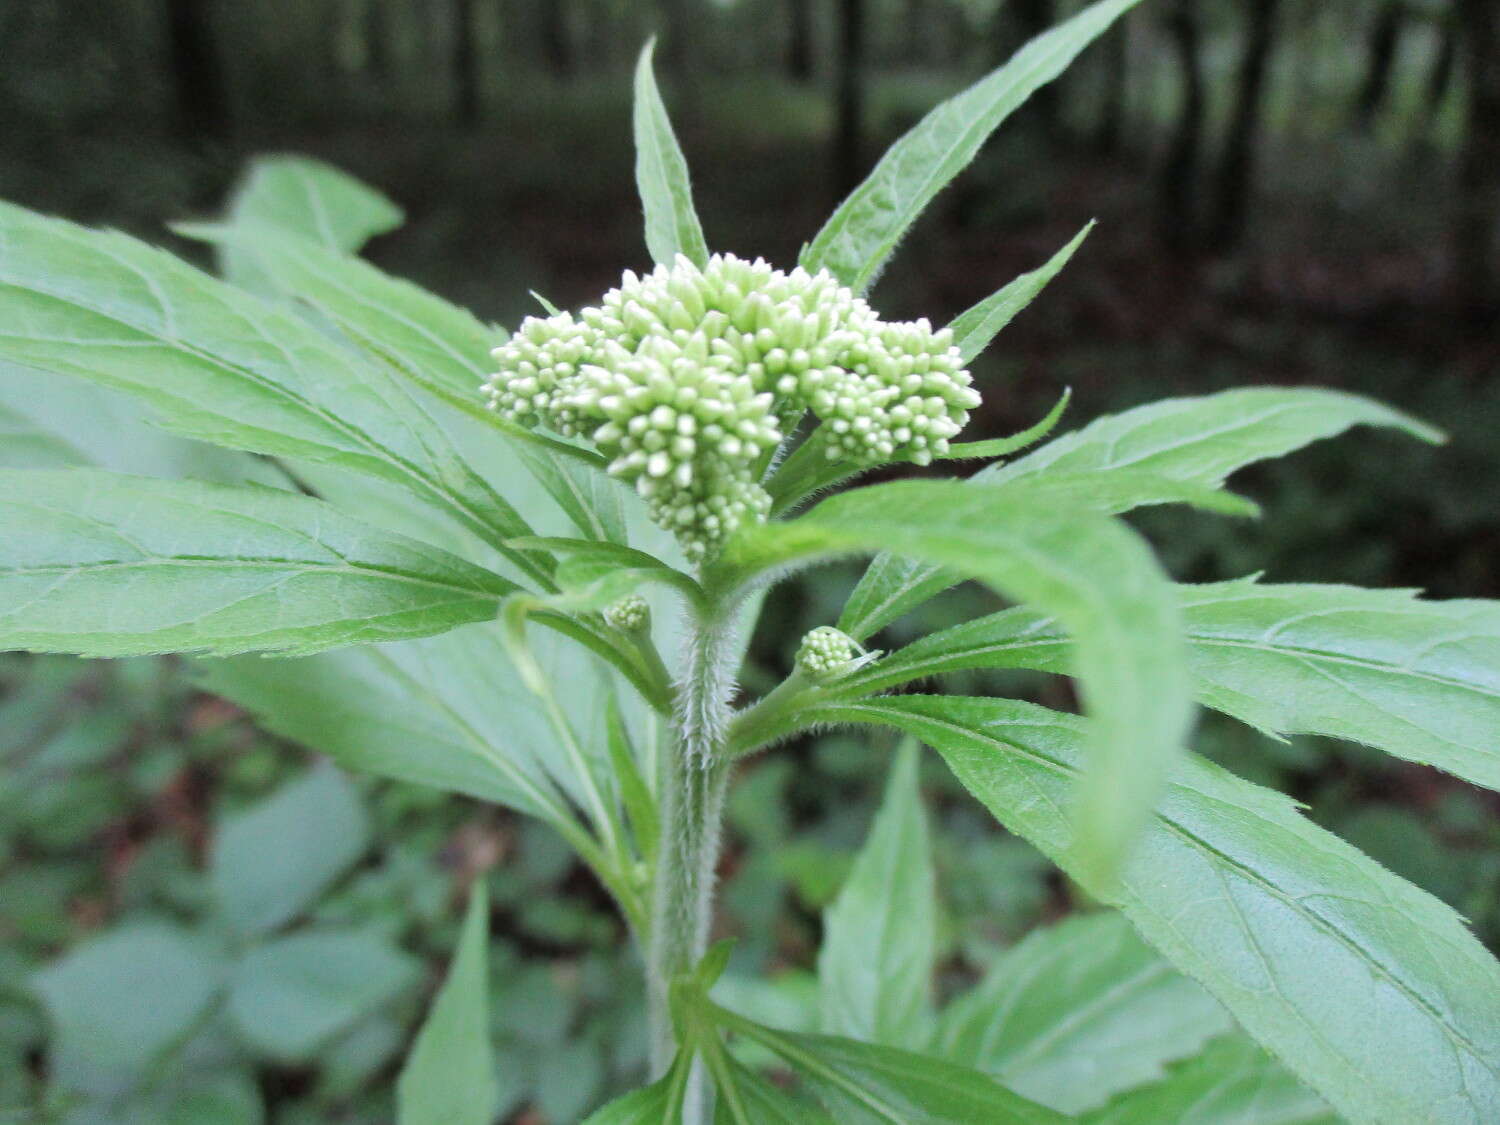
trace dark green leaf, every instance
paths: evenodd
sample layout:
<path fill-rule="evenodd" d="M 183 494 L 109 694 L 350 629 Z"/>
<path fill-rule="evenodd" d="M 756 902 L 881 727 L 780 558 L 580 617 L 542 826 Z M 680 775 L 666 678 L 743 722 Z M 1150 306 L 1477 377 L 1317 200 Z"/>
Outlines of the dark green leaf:
<path fill-rule="evenodd" d="M 488 1016 L 488 903 L 482 878 L 472 884 L 470 900 L 456 956 L 403 1067 L 397 1085 L 398 1125 L 491 1125 L 495 1118 L 499 1092 L 495 1077 Z"/>
<path fill-rule="evenodd" d="M 1500 966 L 1450 909 L 1300 816 L 1293 801 L 1191 757 L 1179 761 L 1146 834 L 1111 887 L 1102 885 L 1070 859 L 1075 829 L 1062 811 L 1084 761 L 1087 721 L 1014 701 L 907 696 L 819 708 L 817 721 L 889 723 L 938 749 L 963 784 L 1010 830 L 1028 839 L 1104 901 L 1119 907 L 1143 937 L 1227 1007 L 1241 1025 L 1353 1121 L 1485 1121 L 1500 1102 Z"/>
<path fill-rule="evenodd" d="M 824 938 L 818 961 L 823 1031 L 915 1050 L 928 1045 L 932 1029 L 932 992 L 936 953 L 936 889 L 927 824 L 917 780 L 917 746 L 909 742 L 896 754 L 883 803 L 869 835 L 838 897 L 825 913 Z"/>
<path fill-rule="evenodd" d="M 0 471 L 0 510 L 10 531 L 0 549 L 0 646 L 104 656 L 183 651 L 230 653 L 257 650 L 307 652 L 354 643 L 427 635 L 493 616 L 500 599 L 515 588 L 507 580 L 414 540 L 361 525 L 318 500 L 283 492 L 131 477 L 86 470 Z"/>

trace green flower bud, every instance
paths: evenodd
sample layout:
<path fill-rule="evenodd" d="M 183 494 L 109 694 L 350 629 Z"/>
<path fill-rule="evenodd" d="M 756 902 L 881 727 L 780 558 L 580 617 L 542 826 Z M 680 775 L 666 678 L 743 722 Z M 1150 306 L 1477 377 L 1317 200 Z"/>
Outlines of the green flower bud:
<path fill-rule="evenodd" d="M 651 617 L 649 605 L 645 598 L 637 594 L 629 594 L 606 607 L 603 611 L 604 622 L 612 627 L 627 632 L 643 632 L 649 628 Z"/>
<path fill-rule="evenodd" d="M 637 488 L 655 522 L 676 534 L 691 560 L 709 559 L 740 524 L 765 520 L 772 502 L 757 478 L 757 466 L 808 410 L 828 424 L 828 457 L 860 467 L 901 458 L 923 464 L 944 453 L 978 401 L 949 330 L 933 331 L 929 322 L 887 323 L 827 272 L 775 271 L 765 262 L 715 254 L 702 270 L 684 257 L 641 278 L 631 272 L 592 309 L 527 319 L 513 338 L 493 351 L 499 369 L 483 386 L 491 407 L 522 426 L 547 426 L 565 436 L 587 436 L 609 460 L 609 472 Z"/>
<path fill-rule="evenodd" d="M 816 679 L 826 678 L 846 668 L 857 657 L 858 647 L 852 639 L 838 629 L 828 626 L 818 626 L 804 636 L 795 659 L 797 669 Z"/>

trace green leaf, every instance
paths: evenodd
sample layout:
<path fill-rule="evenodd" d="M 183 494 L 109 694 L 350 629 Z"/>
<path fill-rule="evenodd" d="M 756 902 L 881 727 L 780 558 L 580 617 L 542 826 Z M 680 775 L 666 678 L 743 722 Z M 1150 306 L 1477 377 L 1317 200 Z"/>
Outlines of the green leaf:
<path fill-rule="evenodd" d="M 804 1102 L 769 1082 L 720 1049 L 713 1057 L 720 1063 L 713 1073 L 717 1094 L 716 1125 L 833 1125 L 833 1119 L 815 1106 Z"/>
<path fill-rule="evenodd" d="M 1097 718 L 1092 766 L 1074 807 L 1080 831 L 1076 859 L 1102 876 L 1116 864 L 1155 800 L 1166 766 L 1179 751 L 1190 717 L 1190 695 L 1178 613 L 1169 585 L 1144 542 L 1118 522 L 1087 512 L 1071 512 L 996 488 L 977 488 L 957 482 L 909 481 L 868 487 L 831 498 L 797 520 L 748 529 L 728 545 L 726 564 L 756 570 L 811 557 L 883 549 L 979 579 L 1010 598 L 1043 607 L 1066 622 L 1078 645 L 1080 681 L 1089 712 Z"/>
<path fill-rule="evenodd" d="M 611 766 L 635 842 L 637 852 L 648 866 L 655 864 L 660 836 L 660 818 L 655 794 L 642 774 L 616 692 L 609 692 L 606 704 L 606 736 Z"/>
<path fill-rule="evenodd" d="M 1500 753 L 1492 734 L 1500 728 L 1500 603 L 1478 600 L 1426 601 L 1405 590 L 1376 591 L 1336 585 L 1267 585 L 1248 579 L 1178 589 L 1196 696 L 1203 703 L 1272 735 L 1311 734 L 1358 741 L 1411 761 L 1433 765 L 1488 788 L 1500 789 Z M 839 690 L 864 693 L 963 668 L 1018 667 L 1065 673 L 1071 668 L 1072 649 L 1059 623 L 1027 609 L 1012 609 L 933 633 L 852 675 Z"/>
<path fill-rule="evenodd" d="M 269 731 L 334 757 L 345 768 L 461 793 L 561 823 L 569 816 L 544 764 L 555 740 L 532 695 L 520 682 L 493 627 L 475 626 L 426 640 L 348 650 L 293 661 L 252 657 L 198 661 L 203 686 L 247 709 Z M 532 646 L 551 671 L 572 684 L 584 715 L 602 710 L 587 692 L 592 681 L 583 652 L 555 637 L 537 637 Z"/>
<path fill-rule="evenodd" d="M 1146 833 L 1112 886 L 1102 885 L 1071 859 L 1075 828 L 1061 811 L 1083 765 L 1088 722 L 1019 702 L 948 697 L 905 696 L 818 708 L 816 722 L 887 723 L 939 750 L 961 782 L 1010 830 L 1029 840 L 1103 901 L 1119 907 L 1143 937 L 1223 1003 L 1243 1027 L 1353 1121 L 1484 1121 L 1500 1103 L 1500 966 L 1450 909 L 1300 816 L 1293 801 L 1189 756 L 1178 763 Z"/>
<path fill-rule="evenodd" d="M 258 650 L 310 652 L 342 645 L 426 635 L 492 616 L 512 584 L 496 575 L 403 536 L 366 527 L 312 498 L 283 492 L 131 477 L 86 470 L 0 471 L 0 521 L 10 530 L 0 551 L 0 647 L 106 656 L 185 651 L 231 653 Z"/>
<path fill-rule="evenodd" d="M 341 251 L 355 252 L 369 239 L 399 227 L 404 217 L 400 208 L 383 195 L 344 172 L 319 160 L 298 156 L 272 156 L 255 158 L 232 200 L 228 215 L 233 221 L 263 223 Z"/>
<path fill-rule="evenodd" d="M 1005 438 L 958 443 L 952 445 L 944 460 L 984 459 L 1005 456 L 1023 449 L 1047 436 L 1055 427 L 1070 403 L 1072 395 L 1072 388 L 1065 388 L 1059 399 L 1042 419 L 1024 430 Z"/>
<path fill-rule="evenodd" d="M 917 779 L 917 746 L 909 741 L 898 751 L 891 770 L 884 801 L 847 881 L 825 915 L 824 940 L 818 960 L 823 1031 L 915 1050 L 926 1047 L 931 1038 L 933 975 L 936 957 L 936 889 L 927 824 Z"/>
<path fill-rule="evenodd" d="M 495 1078 L 488 1014 L 488 905 L 483 878 L 474 881 L 457 954 L 401 1071 L 397 1085 L 398 1125 L 491 1125 L 498 1109 L 499 1088 Z"/>
<path fill-rule="evenodd" d="M 688 168 L 674 133 L 654 77 L 652 65 L 654 38 L 641 50 L 635 73 L 633 124 L 637 155 L 636 181 L 645 215 L 645 233 L 648 250 L 656 263 L 670 266 L 681 253 L 700 268 L 708 263 L 708 249 L 693 203 Z"/>
<path fill-rule="evenodd" d="M 161 424 L 181 435 L 232 448 L 332 465 L 402 485 L 504 552 L 503 540 L 530 533 L 525 523 L 460 457 L 445 433 L 390 372 L 339 345 L 301 318 L 203 274 L 171 256 L 119 233 L 92 231 L 0 203 L 0 359 L 97 382 L 134 394 L 154 408 Z M 539 561 L 517 556 L 511 560 L 543 579 Z"/>
<path fill-rule="evenodd" d="M 973 1125 L 977 1122 L 1003 1122 L 1015 1125 L 1051 1125 L 1066 1120 L 1062 1115 L 1022 1098 L 984 1074 L 926 1055 L 838 1037 L 774 1031 L 716 1007 L 713 1011 L 721 1024 L 770 1050 L 794 1068 L 839 1125 Z"/>
<path fill-rule="evenodd" d="M 693 604 L 699 604 L 704 596 L 702 588 L 692 576 L 675 568 L 653 555 L 615 542 L 559 537 L 532 536 L 515 539 L 511 545 L 523 549 L 554 552 L 568 559 L 556 576 L 565 591 L 571 587 L 576 590 L 607 577 L 613 579 L 606 584 L 612 586 L 624 584 L 628 574 L 630 587 L 649 580 L 674 588 Z"/>
<path fill-rule="evenodd" d="M 232 1024 L 253 1050 L 278 1062 L 293 1063 L 309 1060 L 328 1041 L 415 984 L 420 975 L 419 964 L 377 932 L 352 930 L 302 931 L 252 949 L 233 971 L 227 1010 Z"/>
<path fill-rule="evenodd" d="M 232 197 L 227 219 L 231 223 L 272 227 L 341 252 L 356 252 L 370 238 L 398 227 L 404 218 L 401 209 L 384 196 L 337 169 L 316 160 L 292 156 L 274 156 L 255 159 Z M 221 247 L 219 270 L 231 283 L 265 295 L 276 294 L 278 287 L 238 246 Z"/>
<path fill-rule="evenodd" d="M 1170 1076 L 1160 1083 L 1132 1092 L 1084 1118 L 1088 1125 L 1159 1125 L 1165 1121 L 1178 1125 L 1220 1125 L 1229 1121 L 1237 1125 L 1340 1125 L 1340 1120 L 1322 1100 L 1250 1038 L 1241 1033 L 1220 1038 L 1198 1056 L 1174 1068 Z"/>
<path fill-rule="evenodd" d="M 485 405 L 479 387 L 491 370 L 489 351 L 504 333 L 488 327 L 470 313 L 410 283 L 385 274 L 368 263 L 334 249 L 252 223 L 227 226 L 179 224 L 178 232 L 233 248 L 289 297 L 308 304 L 373 356 L 442 401 L 504 433 L 532 473 L 585 536 L 625 541 L 619 485 L 603 473 L 598 455 L 507 422 Z"/>
<path fill-rule="evenodd" d="M 1034 300 L 1067 263 L 1096 224 L 1092 219 L 1061 249 L 1039 268 L 1021 275 L 995 293 L 959 315 L 949 325 L 965 364 L 978 356 L 1010 321 Z"/>
<path fill-rule="evenodd" d="M 1033 488 L 1048 477 L 1072 499 L 1087 498 L 1092 489 L 1099 489 L 1098 508 L 1120 513 L 1143 504 L 1202 500 L 1203 490 L 1218 490 L 1232 471 L 1257 461 L 1278 456 L 1360 424 L 1393 426 L 1428 441 L 1441 440 L 1438 432 L 1407 416 L 1359 396 L 1319 389 L 1252 388 L 1193 398 L 1169 399 L 1100 419 L 1009 464 L 987 467 L 970 478 L 973 483 L 1010 484 L 1028 480 Z M 875 560 L 847 603 L 838 627 L 861 641 L 955 583 L 954 577 L 934 567 L 885 555 Z M 1109 484 L 1109 476 L 1128 469 L 1132 475 L 1125 484 Z"/>
<path fill-rule="evenodd" d="M 53 1081 L 65 1089 L 110 1097 L 129 1089 L 172 1048 L 183 1041 L 207 1012 L 221 984 L 222 968 L 195 937 L 167 923 L 130 922 L 75 948 L 32 978 L 52 1025 L 48 1063 Z"/>
<path fill-rule="evenodd" d="M 1022 1095 L 1072 1115 L 1104 1103 L 1117 1093 L 1164 1077 L 1164 1064 L 1196 1054 L 1209 1039 L 1233 1028 L 1228 1013 L 1199 986 L 1175 971 L 1142 941 L 1120 914 L 1105 912 L 1074 916 L 1057 925 L 1035 931 L 994 960 L 981 983 L 952 1002 L 940 1016 L 935 1052 L 956 1063 L 984 1071 Z"/>
<path fill-rule="evenodd" d="M 979 82 L 933 109 L 887 151 L 870 175 L 842 203 L 802 254 L 801 264 L 810 271 L 826 269 L 861 294 L 871 285 L 897 244 L 932 198 L 972 160 L 990 134 L 1036 90 L 1057 77 L 1089 43 L 1134 5 L 1138 0 L 1102 0 L 1032 40 L 1006 63 Z"/>
<path fill-rule="evenodd" d="M 582 1125 L 674 1125 L 680 1118 L 675 1106 L 680 1108 L 681 1090 L 687 1068 L 678 1064 L 665 1076 L 650 1085 L 630 1092 L 612 1101 L 588 1117 Z"/>
<path fill-rule="evenodd" d="M 240 935 L 267 934 L 304 912 L 363 853 L 369 842 L 369 824 L 356 790 L 336 768 L 319 764 L 258 803 L 225 819 L 217 830 L 210 867 L 210 879 L 221 915 Z"/>

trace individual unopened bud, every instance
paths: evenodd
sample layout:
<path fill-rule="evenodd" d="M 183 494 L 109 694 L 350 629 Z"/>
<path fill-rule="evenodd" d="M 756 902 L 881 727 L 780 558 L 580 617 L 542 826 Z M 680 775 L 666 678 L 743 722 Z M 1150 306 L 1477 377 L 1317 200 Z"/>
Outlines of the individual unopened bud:
<path fill-rule="evenodd" d="M 943 454 L 979 400 L 949 330 L 934 331 L 928 322 L 888 323 L 826 271 L 774 270 L 766 263 L 716 254 L 701 268 L 683 257 L 642 277 L 628 271 L 596 308 L 527 319 L 510 341 L 493 350 L 500 369 L 483 384 L 491 408 L 517 423 L 590 438 L 607 460 L 609 473 L 636 487 L 656 524 L 675 533 L 691 561 L 709 560 L 741 524 L 766 520 L 772 504 L 758 477 L 761 456 L 776 448 L 807 410 L 827 425 L 827 457 L 862 467 L 902 458 L 924 464 Z"/>
<path fill-rule="evenodd" d="M 852 639 L 838 629 L 828 626 L 818 626 L 804 636 L 796 656 L 796 665 L 799 670 L 817 679 L 823 679 L 846 669 L 858 654 L 858 647 Z"/>
<path fill-rule="evenodd" d="M 638 594 L 629 594 L 608 606 L 603 611 L 604 620 L 610 626 L 626 632 L 642 632 L 649 628 L 651 617 L 649 605 L 645 598 Z"/>

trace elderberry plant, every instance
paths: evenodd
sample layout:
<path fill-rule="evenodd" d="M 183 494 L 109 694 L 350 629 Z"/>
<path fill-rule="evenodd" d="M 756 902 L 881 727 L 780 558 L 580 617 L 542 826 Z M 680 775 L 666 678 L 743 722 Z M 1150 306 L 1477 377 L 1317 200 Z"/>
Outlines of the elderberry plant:
<path fill-rule="evenodd" d="M 1222 487 L 1234 469 L 1366 423 L 1437 440 L 1431 428 L 1366 399 L 1333 391 L 1264 388 L 1165 401 L 1098 421 L 1005 461 L 1046 437 L 1065 404 L 1015 437 L 956 442 L 979 398 L 965 367 L 1056 274 L 1086 234 L 944 327 L 885 320 L 866 294 L 902 235 L 1003 119 L 1134 3 L 1100 0 L 928 115 L 888 152 L 788 269 L 709 252 L 646 50 L 637 69 L 634 125 L 651 273 L 629 273 L 591 308 L 534 317 L 507 334 L 358 259 L 359 245 L 400 219 L 388 201 L 330 169 L 294 159 L 259 163 L 223 222 L 178 228 L 217 247 L 223 281 L 127 237 L 0 207 L 0 355 L 7 363 L 6 425 L 58 467 L 0 472 L 0 645 L 93 656 L 188 652 L 206 686 L 348 767 L 464 793 L 540 819 L 558 831 L 616 900 L 646 966 L 652 1061 L 650 1083 L 591 1116 L 592 1123 L 1233 1121 L 1486 1122 L 1500 1119 L 1500 967 L 1449 909 L 1305 819 L 1289 799 L 1212 767 L 1185 749 L 1196 703 L 1276 737 L 1300 732 L 1349 739 L 1500 789 L 1500 605 L 1333 586 L 1232 581 L 1175 586 L 1119 514 L 1164 502 L 1243 516 L 1254 508 Z M 816 1027 L 771 1026 L 715 988 L 730 948 L 708 944 L 724 797 L 735 764 L 804 731 L 887 727 L 906 736 L 870 838 L 825 920 Z M 996 960 L 978 985 L 937 1007 L 934 882 L 915 744 L 925 744 L 998 821 L 1058 864 L 1101 908 L 1035 934 Z M 453 964 L 397 1084 L 402 1123 L 490 1122 L 496 1099 L 487 1034 L 485 904 L 475 893 Z M 803 637 L 790 676 L 758 700 L 741 699 L 735 675 L 764 590 L 800 568 L 848 554 L 875 556 L 838 618 Z M 1086 713 L 910 690 L 956 670 L 1023 667 L 1073 677 Z M 866 646 L 886 626 L 963 580 L 983 582 L 1014 605 L 885 652 Z M 873 466 L 987 459 L 978 472 L 826 491 Z M 114 443 L 111 412 L 142 408 L 174 437 Z M 99 385 L 60 421 L 45 406 L 72 379 Z"/>

